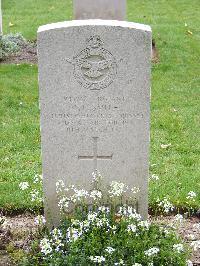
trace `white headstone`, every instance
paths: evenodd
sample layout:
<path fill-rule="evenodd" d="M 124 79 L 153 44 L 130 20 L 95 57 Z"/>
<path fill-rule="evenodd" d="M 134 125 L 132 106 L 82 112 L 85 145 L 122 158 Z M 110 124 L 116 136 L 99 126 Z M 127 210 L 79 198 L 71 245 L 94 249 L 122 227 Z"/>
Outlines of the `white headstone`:
<path fill-rule="evenodd" d="M 143 217 L 147 218 L 148 200 L 149 136 L 150 106 L 150 71 L 151 49 L 151 30 L 149 26 L 126 22 L 97 20 L 70 21 L 41 26 L 38 31 L 39 78 L 41 119 L 42 159 L 43 169 L 45 198 L 45 213 L 53 223 L 57 222 L 59 215 L 56 198 L 55 184 L 57 180 L 64 179 L 67 185 L 75 184 L 88 190 L 92 189 L 92 172 L 98 169 L 108 183 L 113 180 L 124 182 L 131 187 L 140 187 L 140 192 L 138 201 L 139 211 Z"/>
<path fill-rule="evenodd" d="M 93 19 L 122 20 L 126 20 L 126 0 L 75 0 L 73 1 L 74 9 L 74 18 L 78 20 L 81 19 Z"/>

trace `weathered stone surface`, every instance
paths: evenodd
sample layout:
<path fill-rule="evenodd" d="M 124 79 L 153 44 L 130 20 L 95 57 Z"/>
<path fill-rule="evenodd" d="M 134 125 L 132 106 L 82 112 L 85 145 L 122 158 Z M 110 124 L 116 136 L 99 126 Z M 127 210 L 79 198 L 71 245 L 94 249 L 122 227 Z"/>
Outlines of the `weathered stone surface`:
<path fill-rule="evenodd" d="M 126 0 L 79 0 L 75 0 L 73 1 L 74 9 L 74 18 L 77 19 L 102 19 L 113 20 L 111 19 L 120 20 L 126 20 Z"/>
<path fill-rule="evenodd" d="M 151 48 L 151 30 L 149 26 L 127 22 L 95 20 L 72 21 L 41 26 L 38 31 L 39 78 L 40 96 L 41 120 L 42 154 L 46 213 L 56 222 L 58 218 L 58 210 L 56 201 L 55 182 L 59 179 L 64 179 L 67 185 L 72 184 L 77 184 L 87 189 L 92 189 L 92 172 L 97 168 L 107 181 L 122 181 L 133 187 L 140 187 L 141 192 L 138 200 L 139 210 L 143 217 L 147 217 L 148 193 L 148 182 L 149 130 L 150 112 L 149 108 L 150 96 L 150 70 Z"/>

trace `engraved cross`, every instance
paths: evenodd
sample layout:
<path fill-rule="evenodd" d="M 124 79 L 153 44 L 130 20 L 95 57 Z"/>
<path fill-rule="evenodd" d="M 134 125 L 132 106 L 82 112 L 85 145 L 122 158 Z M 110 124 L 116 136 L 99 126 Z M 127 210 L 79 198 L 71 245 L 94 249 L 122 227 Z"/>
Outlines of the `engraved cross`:
<path fill-rule="evenodd" d="M 98 160 L 112 160 L 113 154 L 109 155 L 98 155 L 98 137 L 93 137 L 93 155 L 79 155 L 78 158 L 80 160 L 93 160 L 94 166 L 94 171 L 98 170 L 97 169 L 97 164 Z"/>

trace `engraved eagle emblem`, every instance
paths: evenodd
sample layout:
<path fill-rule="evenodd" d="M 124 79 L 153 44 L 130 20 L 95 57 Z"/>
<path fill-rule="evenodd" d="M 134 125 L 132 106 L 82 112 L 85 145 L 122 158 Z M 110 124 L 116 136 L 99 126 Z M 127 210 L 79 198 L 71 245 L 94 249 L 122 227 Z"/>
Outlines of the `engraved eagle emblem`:
<path fill-rule="evenodd" d="M 87 47 L 76 55 L 71 59 L 67 59 L 67 63 L 68 62 L 74 65 L 74 76 L 79 83 L 79 84 L 88 89 L 93 90 L 99 90 L 105 88 L 110 85 L 113 81 L 116 75 L 117 70 L 117 66 L 116 61 L 113 55 L 103 47 L 103 43 L 100 37 L 95 35 L 90 37 L 87 41 Z"/>

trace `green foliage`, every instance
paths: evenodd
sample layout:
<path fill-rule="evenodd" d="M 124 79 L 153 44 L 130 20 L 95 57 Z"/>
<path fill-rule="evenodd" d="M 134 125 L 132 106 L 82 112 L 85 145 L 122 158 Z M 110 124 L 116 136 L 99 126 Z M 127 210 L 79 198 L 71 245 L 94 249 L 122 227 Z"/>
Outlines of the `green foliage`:
<path fill-rule="evenodd" d="M 18 263 L 18 261 L 21 261 L 24 257 L 26 255 L 24 251 L 21 249 L 16 249 L 11 253 L 9 253 L 11 258 L 14 263 Z"/>
<path fill-rule="evenodd" d="M 23 260 L 22 265 L 41 265 L 45 266 L 50 265 L 59 266 L 68 265 L 66 266 L 102 265 L 108 266 L 115 265 L 126 265 L 131 266 L 137 264 L 144 266 L 152 265 L 157 266 L 163 265 L 164 266 L 187 266 L 186 261 L 188 257 L 189 253 L 188 249 L 177 236 L 172 228 L 160 225 L 152 224 L 141 220 L 139 215 L 135 213 L 135 211 L 128 207 L 123 207 L 121 213 L 115 214 L 109 212 L 108 209 L 102 209 L 95 212 L 90 212 L 85 215 L 82 215 L 82 219 L 75 217 L 72 219 L 66 218 L 61 224 L 59 228 L 56 228 L 44 235 L 40 242 L 36 240 L 29 255 Z"/>
<path fill-rule="evenodd" d="M 72 19 L 72 0 L 33 0 L 8 0 L 2 1 L 3 25 L 3 30 L 4 34 L 22 32 L 26 39 L 32 40 L 36 40 L 37 31 L 38 27 L 45 24 L 51 23 L 68 20 L 68 19 Z"/>
<path fill-rule="evenodd" d="M 1 60 L 7 57 L 12 54 L 17 52 L 27 43 L 25 39 L 24 38 L 21 33 L 18 33 L 14 34 L 13 33 L 9 34 L 0 36 L 0 60 Z"/>

